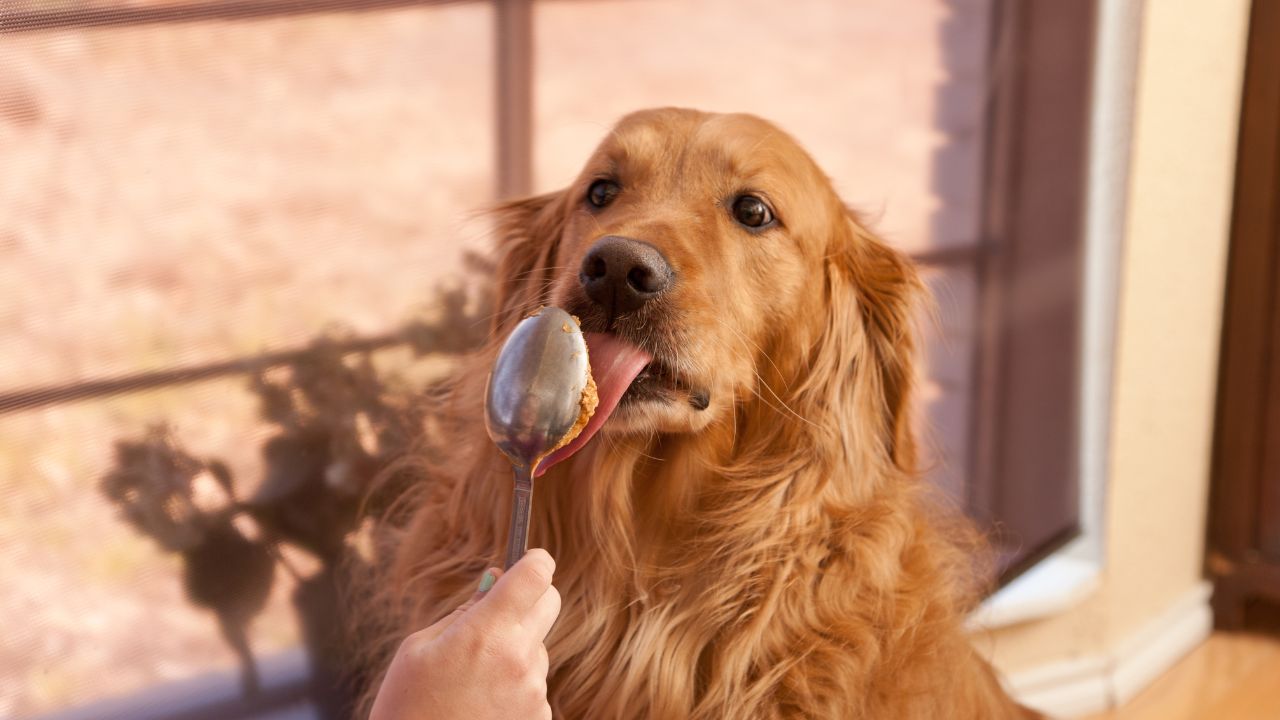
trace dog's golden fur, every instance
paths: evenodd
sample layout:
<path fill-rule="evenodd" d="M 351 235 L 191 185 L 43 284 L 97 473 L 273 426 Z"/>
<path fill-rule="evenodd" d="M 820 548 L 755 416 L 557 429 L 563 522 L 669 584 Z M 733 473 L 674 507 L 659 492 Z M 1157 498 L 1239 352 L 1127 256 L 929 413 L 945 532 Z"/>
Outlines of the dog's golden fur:
<path fill-rule="evenodd" d="M 527 311 L 549 302 L 582 313 L 585 327 L 599 322 L 578 286 L 577 269 L 591 243 L 607 233 L 639 238 L 659 248 L 677 271 L 677 287 L 617 329 L 710 394 L 710 406 L 702 411 L 677 401 L 622 408 L 584 450 L 537 481 L 530 542 L 555 556 L 563 610 L 549 638 L 549 699 L 557 717 L 596 720 L 615 718 L 1022 718 L 965 636 L 961 620 L 976 596 L 982 574 L 967 525 L 933 505 L 916 472 L 910 419 L 914 350 L 912 320 L 922 287 L 909 261 L 879 240 L 843 205 L 818 167 L 788 136 L 756 117 L 665 109 L 632 114 L 613 130 L 574 184 L 563 191 L 510 203 L 499 209 L 501 258 L 491 341 L 455 378 L 449 415 L 435 427 L 438 458 L 416 497 L 416 514 L 397 537 L 394 561 L 378 582 L 379 611 L 393 620 L 385 639 L 390 643 L 444 616 L 470 595 L 483 568 L 498 562 L 507 531 L 511 470 L 486 437 L 481 420 L 484 377 L 502 338 Z M 779 217 L 778 226 L 755 234 L 735 224 L 728 210 L 736 193 L 764 195 Z M 583 204 L 588 184 L 607 175 L 623 187 L 616 203 L 600 211 Z"/>

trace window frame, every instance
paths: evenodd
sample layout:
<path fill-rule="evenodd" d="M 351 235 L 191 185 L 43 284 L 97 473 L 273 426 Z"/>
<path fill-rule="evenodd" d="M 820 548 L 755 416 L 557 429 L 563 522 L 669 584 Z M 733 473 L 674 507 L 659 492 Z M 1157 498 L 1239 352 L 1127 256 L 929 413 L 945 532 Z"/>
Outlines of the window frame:
<path fill-rule="evenodd" d="M 992 90 L 988 118 L 986 183 L 978 254 L 979 332 L 973 387 L 976 400 L 970 428 L 973 460 L 968 473 L 969 513 L 990 529 L 999 557 L 1000 583 L 1005 585 L 1080 535 L 1080 398 L 1084 247 L 1095 2 L 995 1 L 989 72 Z"/>
<path fill-rule="evenodd" d="M 1089 596 L 1099 587 L 1105 559 L 1105 492 L 1110 472 L 1109 460 L 1118 303 L 1126 223 L 1133 125 L 1144 3 L 1125 0 L 1098 0 L 1095 4 L 1095 29 L 1093 47 L 1088 134 L 1079 361 L 1078 416 L 1076 422 L 1080 514 L 1078 536 L 1051 552 L 1005 584 L 969 616 L 969 627 L 974 630 L 990 630 L 1062 614 Z"/>

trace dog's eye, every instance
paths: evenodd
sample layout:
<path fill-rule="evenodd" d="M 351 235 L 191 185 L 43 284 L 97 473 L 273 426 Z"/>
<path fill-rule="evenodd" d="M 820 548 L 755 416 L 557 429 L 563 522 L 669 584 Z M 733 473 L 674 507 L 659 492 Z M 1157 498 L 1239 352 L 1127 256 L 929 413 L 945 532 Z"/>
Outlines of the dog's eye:
<path fill-rule="evenodd" d="M 732 213 L 735 220 L 739 223 L 749 228 L 761 228 L 773 222 L 773 214 L 767 204 L 759 198 L 751 195 L 742 195 L 735 200 L 732 206 Z"/>
<path fill-rule="evenodd" d="M 619 192 L 620 188 L 618 184 L 609 180 L 597 180 L 588 187 L 587 198 L 590 203 L 597 208 L 602 208 L 609 204 Z"/>

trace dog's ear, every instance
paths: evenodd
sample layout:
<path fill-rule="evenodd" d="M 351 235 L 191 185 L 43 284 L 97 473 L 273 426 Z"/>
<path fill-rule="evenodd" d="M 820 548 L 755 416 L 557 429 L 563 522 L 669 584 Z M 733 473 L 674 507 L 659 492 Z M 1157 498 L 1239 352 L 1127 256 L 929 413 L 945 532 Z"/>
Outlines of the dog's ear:
<path fill-rule="evenodd" d="M 826 271 L 828 319 L 812 372 L 830 373 L 837 383 L 826 391 L 826 401 L 841 416 L 839 422 L 857 424 L 852 418 L 865 417 L 868 411 L 881 421 L 873 434 L 886 458 L 903 471 L 914 472 L 915 454 L 911 409 L 915 367 L 915 314 L 925 292 L 912 262 L 869 231 L 850 210 L 827 259 Z M 846 444 L 856 440 L 845 436 Z"/>
<path fill-rule="evenodd" d="M 861 317 L 871 361 L 884 398 L 884 416 L 892 441 L 889 454 L 901 469 L 914 471 L 915 453 L 911 411 L 916 368 L 916 313 L 924 296 L 924 289 L 912 261 L 867 231 L 855 220 L 851 220 L 858 239 L 855 243 L 856 258 L 853 267 Z"/>
<path fill-rule="evenodd" d="M 527 314 L 546 302 L 561 236 L 565 225 L 564 192 L 560 191 L 502 203 L 493 210 L 497 236 L 498 267 L 495 282 L 494 313 L 490 327 L 491 336 L 501 335 Z"/>

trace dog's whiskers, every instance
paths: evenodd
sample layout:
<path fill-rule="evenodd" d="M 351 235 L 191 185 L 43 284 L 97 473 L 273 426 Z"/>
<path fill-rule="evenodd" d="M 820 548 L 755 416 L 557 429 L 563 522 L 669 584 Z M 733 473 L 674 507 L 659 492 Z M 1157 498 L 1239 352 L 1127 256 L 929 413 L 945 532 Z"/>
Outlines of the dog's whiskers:
<path fill-rule="evenodd" d="M 820 427 L 798 413 L 784 401 L 754 367 L 754 363 L 750 363 L 752 367 L 752 372 L 758 384 L 764 387 L 778 404 L 776 405 L 763 395 L 754 387 L 750 388 L 752 394 L 772 409 L 780 413 L 784 411 L 798 419 L 816 428 Z M 746 344 L 754 344 L 739 331 L 717 317 L 718 322 L 724 327 L 735 333 Z M 785 375 L 772 359 L 763 349 L 756 345 L 762 355 L 785 381 Z M 790 385 L 786 384 L 786 389 L 790 390 Z M 736 430 L 736 414 L 735 416 L 735 432 Z"/>
<path fill-rule="evenodd" d="M 502 281 L 506 284 L 514 284 L 523 280 L 537 273 L 564 270 L 573 267 L 569 265 L 558 266 L 538 267 L 523 272 L 517 273 Z"/>
<path fill-rule="evenodd" d="M 752 390 L 753 394 L 763 402 L 774 410 L 779 412 L 783 409 L 799 420 L 815 428 L 820 428 L 820 426 L 808 419 L 802 416 L 789 406 L 785 401 L 781 399 L 768 383 L 762 378 L 758 372 L 753 369 L 753 373 L 758 382 L 769 392 L 781 407 L 781 409 L 771 403 L 765 398 L 753 386 Z"/>
<path fill-rule="evenodd" d="M 550 299 L 549 297 L 550 287 L 540 297 L 509 309 L 499 309 L 477 320 L 473 327 L 483 322 L 488 322 L 509 312 L 516 313 L 516 317 L 524 317 L 540 308 L 550 304 Z"/>
<path fill-rule="evenodd" d="M 776 364 L 770 355 L 765 351 L 763 347 L 748 338 L 739 330 L 719 317 L 716 317 L 717 322 L 723 327 L 736 334 L 744 343 L 755 348 L 760 354 L 773 368 L 777 372 L 779 377 L 783 380 L 785 388 L 789 390 L 791 385 L 786 381 L 785 375 Z"/>

